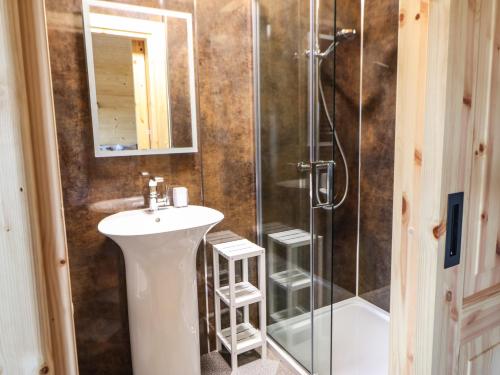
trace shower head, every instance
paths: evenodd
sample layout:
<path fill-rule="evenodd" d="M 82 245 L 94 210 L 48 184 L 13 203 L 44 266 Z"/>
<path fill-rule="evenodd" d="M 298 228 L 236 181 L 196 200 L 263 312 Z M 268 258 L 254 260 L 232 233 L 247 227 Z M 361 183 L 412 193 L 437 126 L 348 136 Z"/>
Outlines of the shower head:
<path fill-rule="evenodd" d="M 335 51 L 335 49 L 340 43 L 354 39 L 357 35 L 357 33 L 355 29 L 342 29 L 338 31 L 337 32 L 334 37 L 334 40 L 324 52 L 320 52 L 316 55 L 322 59 L 326 58 Z"/>

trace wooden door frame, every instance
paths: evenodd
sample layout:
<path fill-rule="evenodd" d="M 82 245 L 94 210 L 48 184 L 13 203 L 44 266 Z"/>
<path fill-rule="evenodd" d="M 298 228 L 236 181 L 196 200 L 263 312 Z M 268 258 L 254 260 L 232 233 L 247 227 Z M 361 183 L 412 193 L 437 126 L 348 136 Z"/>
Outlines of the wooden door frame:
<path fill-rule="evenodd" d="M 78 373 L 73 313 L 68 261 L 58 149 L 50 65 L 44 0 L 6 0 L 12 12 L 13 24 L 17 26 L 13 33 L 18 33 L 17 42 L 18 52 L 23 63 L 19 68 L 24 79 L 29 121 L 25 126 L 23 153 L 29 156 L 26 166 L 27 173 L 32 176 L 27 189 L 30 193 L 31 214 L 33 225 L 37 229 L 33 235 L 33 243 L 41 250 L 34 254 L 36 264 L 43 270 L 36 275 L 39 283 L 45 289 L 44 296 L 47 308 L 41 310 L 41 318 L 48 326 L 50 337 L 45 351 L 50 358 L 45 359 L 46 366 L 39 373 L 74 375 Z"/>

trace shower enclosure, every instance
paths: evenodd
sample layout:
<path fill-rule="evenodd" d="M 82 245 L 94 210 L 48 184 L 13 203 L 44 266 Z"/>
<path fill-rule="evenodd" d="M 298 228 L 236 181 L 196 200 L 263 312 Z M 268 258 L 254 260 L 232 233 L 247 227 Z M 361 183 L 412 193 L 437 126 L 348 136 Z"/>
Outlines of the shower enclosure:
<path fill-rule="evenodd" d="M 357 16 L 337 17 L 339 10 L 335 0 L 296 0 L 290 1 L 254 0 L 254 39 L 256 131 L 258 225 L 260 242 L 267 250 L 267 269 L 268 333 L 274 346 L 281 352 L 285 352 L 306 372 L 313 374 L 386 374 L 388 363 L 388 311 L 367 301 L 371 298 L 360 290 L 359 254 L 360 202 L 359 196 L 360 156 L 361 93 L 362 1 L 358 6 Z M 354 2 L 345 2 L 344 8 Z"/>

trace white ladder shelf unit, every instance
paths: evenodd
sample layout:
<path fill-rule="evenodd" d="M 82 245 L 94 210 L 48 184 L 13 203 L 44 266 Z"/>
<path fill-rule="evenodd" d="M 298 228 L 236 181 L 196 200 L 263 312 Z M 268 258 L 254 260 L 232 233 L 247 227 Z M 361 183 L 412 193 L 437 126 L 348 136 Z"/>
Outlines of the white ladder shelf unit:
<path fill-rule="evenodd" d="M 237 355 L 261 346 L 261 357 L 266 359 L 266 322 L 265 281 L 265 249 L 245 239 L 213 245 L 213 271 L 215 294 L 215 310 L 217 351 L 221 350 L 221 344 L 225 346 L 231 355 L 231 363 L 232 371 L 237 370 Z M 258 257 L 258 288 L 250 283 L 248 277 L 248 258 Z M 229 280 L 227 286 L 220 287 L 220 280 L 219 255 L 227 259 L 229 268 Z M 253 303 L 259 303 L 259 329 L 255 328 L 250 322 L 249 315 L 249 306 Z M 230 315 L 230 327 L 221 329 L 221 300 L 229 307 Z M 242 261 L 242 281 L 237 284 L 235 280 L 235 265 L 236 261 Z M 237 325 L 236 309 L 243 307 L 243 322 Z"/>

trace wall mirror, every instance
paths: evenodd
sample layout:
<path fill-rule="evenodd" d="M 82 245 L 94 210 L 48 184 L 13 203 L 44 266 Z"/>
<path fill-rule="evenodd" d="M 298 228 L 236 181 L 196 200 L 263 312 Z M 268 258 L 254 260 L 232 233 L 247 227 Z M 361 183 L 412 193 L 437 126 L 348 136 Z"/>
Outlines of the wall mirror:
<path fill-rule="evenodd" d="M 187 13 L 98 0 L 83 0 L 83 16 L 95 153 L 99 157 L 197 152 L 197 127 L 192 15 Z"/>

